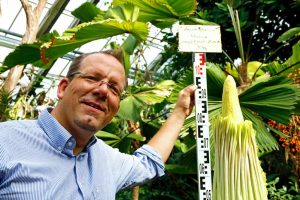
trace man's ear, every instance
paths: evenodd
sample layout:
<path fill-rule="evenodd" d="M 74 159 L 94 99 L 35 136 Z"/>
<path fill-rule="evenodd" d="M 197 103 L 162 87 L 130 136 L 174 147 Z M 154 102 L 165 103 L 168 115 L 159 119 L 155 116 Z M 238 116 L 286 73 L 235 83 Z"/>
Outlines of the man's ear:
<path fill-rule="evenodd" d="M 58 99 L 61 100 L 63 97 L 66 89 L 70 82 L 71 81 L 67 78 L 63 78 L 59 83 L 58 85 L 57 94 Z"/>

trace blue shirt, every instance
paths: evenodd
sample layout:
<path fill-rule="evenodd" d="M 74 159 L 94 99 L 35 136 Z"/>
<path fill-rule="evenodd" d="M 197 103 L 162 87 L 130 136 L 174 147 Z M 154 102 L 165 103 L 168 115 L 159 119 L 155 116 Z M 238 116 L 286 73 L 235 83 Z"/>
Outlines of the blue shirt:
<path fill-rule="evenodd" d="M 132 155 L 123 154 L 107 145 L 101 140 L 94 137 L 88 145 L 86 149 L 77 156 L 73 155 L 73 149 L 76 143 L 71 134 L 58 123 L 47 110 L 44 110 L 37 120 L 33 120 L 11 121 L 0 123 L 0 199 L 37 200 L 69 199 L 76 200 L 84 199 L 88 200 L 92 199 L 111 200 L 115 199 L 116 192 L 123 188 L 142 183 L 155 177 L 164 175 L 164 166 L 160 155 L 153 150 L 150 146 L 145 145 L 139 149 Z"/>

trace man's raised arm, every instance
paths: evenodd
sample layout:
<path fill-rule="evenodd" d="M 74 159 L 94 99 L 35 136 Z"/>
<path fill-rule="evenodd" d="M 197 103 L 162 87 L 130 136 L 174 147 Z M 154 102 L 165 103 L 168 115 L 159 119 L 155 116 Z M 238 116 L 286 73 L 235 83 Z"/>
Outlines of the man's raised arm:
<path fill-rule="evenodd" d="M 194 92 L 197 86 L 191 85 L 182 90 L 179 94 L 175 107 L 172 113 L 157 133 L 153 137 L 147 144 L 152 147 L 159 152 L 162 157 L 163 162 L 166 162 L 171 152 L 182 127 L 185 119 L 189 116 L 193 109 L 194 105 Z"/>

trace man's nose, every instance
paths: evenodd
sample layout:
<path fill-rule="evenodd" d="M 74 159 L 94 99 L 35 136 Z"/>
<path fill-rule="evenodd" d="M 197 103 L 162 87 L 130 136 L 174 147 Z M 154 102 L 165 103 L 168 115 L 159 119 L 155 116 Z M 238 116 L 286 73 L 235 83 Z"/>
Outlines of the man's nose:
<path fill-rule="evenodd" d="M 109 92 L 109 85 L 111 85 L 107 82 L 103 80 L 101 80 L 97 85 L 94 91 L 95 91 L 100 94 L 101 97 L 107 97 Z"/>

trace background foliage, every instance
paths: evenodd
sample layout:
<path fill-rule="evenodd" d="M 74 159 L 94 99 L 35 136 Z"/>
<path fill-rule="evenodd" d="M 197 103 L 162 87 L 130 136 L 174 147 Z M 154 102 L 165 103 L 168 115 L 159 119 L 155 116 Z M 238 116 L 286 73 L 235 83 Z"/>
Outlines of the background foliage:
<path fill-rule="evenodd" d="M 158 129 L 172 110 L 179 91 L 193 82 L 192 63 L 192 54 L 178 52 L 178 35 L 167 30 L 174 24 L 219 24 L 221 28 L 223 54 L 207 54 L 207 71 L 209 110 L 210 120 L 219 114 L 223 82 L 227 74 L 231 74 L 237 81 L 240 91 L 240 100 L 245 118 L 252 121 L 257 133 L 257 142 L 263 167 L 268 177 L 269 199 L 299 199 L 299 156 L 300 148 L 296 148 L 300 140 L 299 126 L 300 92 L 299 84 L 300 68 L 299 18 L 300 2 L 291 0 L 223 1 L 198 0 L 182 1 L 113 0 L 113 7 L 106 12 L 100 10 L 90 3 L 85 3 L 72 13 L 83 22 L 79 25 L 66 31 L 61 35 L 55 32 L 45 35 L 38 41 L 33 44 L 24 44 L 17 47 L 15 51 L 8 55 L 1 70 L 5 71 L 17 64 L 32 64 L 38 67 L 47 68 L 57 58 L 90 41 L 120 34 L 126 35 L 127 39 L 122 44 L 111 44 L 112 48 L 120 47 L 124 49 L 125 66 L 127 74 L 134 65 L 133 61 L 143 56 L 142 48 L 150 44 L 147 39 L 149 23 L 159 28 L 164 35 L 162 42 L 167 42 L 161 56 L 144 68 L 136 72 L 132 77 L 133 84 L 128 87 L 118 114 L 109 125 L 97 133 L 97 136 L 123 152 L 130 153 L 148 141 Z M 167 176 L 140 187 L 140 199 L 197 199 L 197 177 L 195 133 L 195 117 L 193 113 L 186 121 L 171 156 L 166 165 Z M 11 94 L 1 91 L 1 121 L 36 117 L 39 106 L 55 105 L 53 101 L 46 101 L 44 92 L 34 97 L 28 95 L 29 88 Z M 116 199 L 130 199 L 131 192 L 126 190 L 119 193 Z M 241 69 L 246 69 L 246 77 L 242 77 Z M 211 144 L 213 157 L 213 133 L 211 133 Z M 235 11 L 239 15 L 230 15 L 230 10 Z M 236 24 L 239 28 L 233 28 Z"/>

